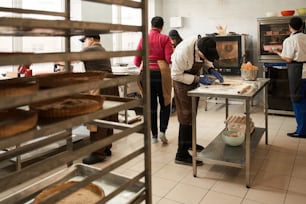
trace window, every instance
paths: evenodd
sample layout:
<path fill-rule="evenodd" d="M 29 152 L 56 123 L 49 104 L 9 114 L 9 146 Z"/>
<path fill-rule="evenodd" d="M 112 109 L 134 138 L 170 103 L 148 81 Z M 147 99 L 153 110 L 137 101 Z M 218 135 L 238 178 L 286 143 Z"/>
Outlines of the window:
<path fill-rule="evenodd" d="M 64 51 L 64 37 L 18 37 L 0 36 L 0 52 L 16 52 L 20 51 L 25 52 L 43 53 L 52 52 L 60 52 Z M 0 0 L 0 7 L 13 8 L 19 8 L 35 10 L 41 10 L 59 12 L 64 12 L 64 0 L 35 0 L 35 4 L 32 0 Z M 112 23 L 115 23 L 127 25 L 142 25 L 141 10 L 122 6 L 118 6 L 112 5 Z M 112 47 L 113 51 L 120 50 L 135 50 L 141 36 L 141 32 L 137 33 L 133 32 L 124 32 L 111 35 Z M 71 0 L 71 20 L 79 20 L 83 19 L 82 8 L 82 4 L 81 0 Z M 20 14 L 5 12 L 0 12 L 0 16 L 8 16 L 6 17 L 17 16 L 26 18 L 49 19 L 62 19 L 63 17 L 43 15 L 24 14 Z M 33 74 L 37 74 L 43 72 L 53 72 L 53 62 L 48 63 L 31 64 L 31 69 L 33 69 Z M 78 51 L 82 48 L 79 40 L 80 36 L 71 37 L 71 51 Z M 133 57 L 112 58 L 112 64 L 121 63 L 133 64 Z M 4 74 L 9 71 L 17 71 L 18 64 L 13 66 L 0 66 L 0 74 Z"/>
<path fill-rule="evenodd" d="M 0 52 L 27 52 L 40 53 L 55 52 L 59 52 L 63 50 L 62 42 L 64 37 L 8 37 L 0 36 L 1 43 L 0 48 Z M 14 8 L 18 8 L 36 10 L 52 11 L 57 12 L 62 12 L 64 5 L 63 1 L 43 0 L 36 0 L 35 3 L 30 0 L 1 0 L 0 5 L 1 7 Z M 24 18 L 51 19 L 62 19 L 63 17 L 43 15 L 23 14 L 5 12 L 1 12 L 0 15 L 9 17 L 16 16 Z M 31 64 L 31 69 L 33 70 L 33 74 L 44 72 L 53 72 L 53 63 L 52 62 L 48 63 Z M 4 66 L 0 67 L 0 73 L 4 74 L 7 72 L 17 71 L 18 64 L 14 66 Z"/>
<path fill-rule="evenodd" d="M 142 25 L 141 18 L 141 10 L 139 9 L 130 8 L 121 6 L 113 6 L 113 23 L 116 23 L 126 25 L 134 25 L 138 26 Z M 116 34 L 113 40 L 114 50 L 135 50 L 138 43 L 141 37 L 141 33 L 129 32 L 126 32 L 122 33 Z M 133 62 L 133 57 L 121 57 L 123 58 L 118 58 L 113 60 L 113 63 L 117 63 L 132 64 Z"/>

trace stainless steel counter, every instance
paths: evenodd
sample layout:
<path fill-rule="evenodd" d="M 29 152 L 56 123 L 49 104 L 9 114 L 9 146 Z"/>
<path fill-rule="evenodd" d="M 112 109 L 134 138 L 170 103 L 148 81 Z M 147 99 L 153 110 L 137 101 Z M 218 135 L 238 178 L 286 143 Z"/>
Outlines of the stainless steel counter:
<path fill-rule="evenodd" d="M 238 81 L 234 84 L 226 86 L 222 85 L 201 86 L 193 90 L 188 92 L 188 95 L 192 97 L 192 111 L 193 115 L 192 122 L 192 144 L 193 172 L 195 178 L 197 175 L 196 160 L 201 160 L 206 163 L 229 166 L 241 168 L 245 168 L 246 174 L 246 187 L 250 188 L 250 183 L 251 153 L 256 147 L 262 136 L 265 132 L 265 141 L 268 145 L 268 123 L 267 110 L 268 94 L 267 88 L 270 80 L 268 79 L 259 78 L 255 81 Z M 221 133 L 201 152 L 197 154 L 195 149 L 197 136 L 196 129 L 196 97 L 212 97 L 225 98 L 225 116 L 228 117 L 228 99 L 238 99 L 244 101 L 245 106 L 246 124 L 246 138 L 244 144 L 239 147 L 232 147 L 225 145 L 221 137 Z M 265 128 L 260 128 L 256 127 L 251 138 L 250 129 L 250 110 L 252 99 L 262 91 L 264 92 L 264 108 Z"/>

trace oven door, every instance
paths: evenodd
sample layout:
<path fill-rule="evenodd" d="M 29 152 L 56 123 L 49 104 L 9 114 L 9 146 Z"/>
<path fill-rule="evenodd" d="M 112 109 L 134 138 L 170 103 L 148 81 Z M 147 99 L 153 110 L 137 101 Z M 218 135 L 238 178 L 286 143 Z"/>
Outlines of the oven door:
<path fill-rule="evenodd" d="M 289 83 L 288 79 L 287 66 L 269 66 L 269 64 L 265 64 L 266 71 L 265 74 L 266 78 L 270 78 L 270 83 L 268 87 L 268 105 L 269 113 L 274 113 L 278 114 L 291 115 L 293 114 L 292 110 L 292 104 L 290 98 Z"/>

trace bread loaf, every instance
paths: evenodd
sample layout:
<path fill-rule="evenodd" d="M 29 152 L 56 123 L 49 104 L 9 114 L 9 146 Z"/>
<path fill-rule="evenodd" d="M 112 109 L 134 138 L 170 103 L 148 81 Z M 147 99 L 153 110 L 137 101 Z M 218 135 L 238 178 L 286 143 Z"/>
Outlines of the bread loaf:
<path fill-rule="evenodd" d="M 235 130 L 241 132 L 245 132 L 246 126 L 246 116 L 244 115 L 231 115 L 225 120 L 225 124 L 227 124 L 227 128 L 230 130 Z M 249 124 L 250 130 L 250 134 L 252 134 L 255 129 L 255 126 L 253 121 L 251 117 L 250 119 L 250 126 Z"/>
<path fill-rule="evenodd" d="M 105 196 L 103 189 L 96 185 L 91 183 L 85 187 L 80 189 L 69 195 L 57 202 L 57 204 L 88 204 L 92 204 L 97 202 L 104 198 Z M 33 204 L 38 204 L 43 202 L 44 200 L 49 198 L 59 192 L 72 186 L 78 182 L 74 181 L 68 181 L 70 182 L 61 183 L 54 185 L 51 186 L 42 191 L 34 200 Z"/>

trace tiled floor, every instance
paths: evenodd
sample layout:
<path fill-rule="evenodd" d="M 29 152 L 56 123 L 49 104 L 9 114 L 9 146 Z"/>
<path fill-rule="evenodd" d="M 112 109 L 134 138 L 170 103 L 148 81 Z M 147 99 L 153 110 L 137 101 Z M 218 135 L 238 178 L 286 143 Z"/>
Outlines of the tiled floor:
<path fill-rule="evenodd" d="M 251 177 L 251 188 L 246 188 L 245 183 L 245 169 L 213 165 L 206 164 L 197 168 L 197 178 L 193 177 L 192 167 L 175 164 L 174 159 L 177 147 L 178 124 L 176 115 L 172 114 L 167 134 L 169 141 L 169 145 L 164 145 L 160 142 L 156 144 L 152 144 L 152 181 L 153 203 L 164 204 L 180 204 L 184 203 L 189 204 L 197 203 L 202 204 L 306 204 L 306 139 L 289 138 L 285 133 L 295 131 L 295 119 L 292 117 L 269 115 L 268 120 L 269 143 L 267 146 L 263 136 L 255 152 L 252 156 Z M 198 143 L 206 146 L 220 131 L 224 126 L 224 104 L 209 103 L 207 112 L 204 109 L 203 101 L 201 101 L 197 119 L 197 125 Z M 138 148 L 143 140 L 139 134 L 135 134 L 113 144 L 113 156 L 109 157 L 107 161 L 96 165 L 102 167 L 115 160 L 119 157 L 126 154 L 129 150 Z M 114 171 L 127 176 L 132 176 L 144 169 L 143 156 L 139 156 Z M 251 115 L 257 127 L 264 127 L 264 116 L 261 108 L 253 106 Z M 239 113 L 243 113 L 243 105 L 235 104 L 237 105 L 230 105 L 230 114 Z"/>

